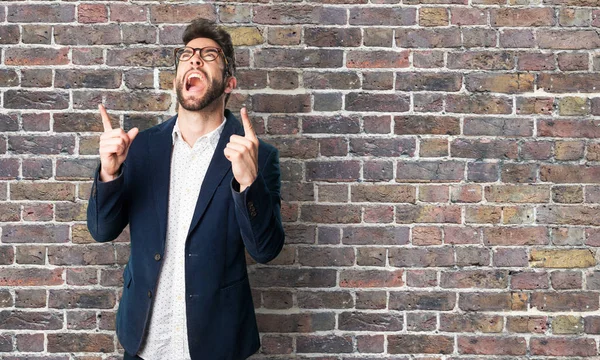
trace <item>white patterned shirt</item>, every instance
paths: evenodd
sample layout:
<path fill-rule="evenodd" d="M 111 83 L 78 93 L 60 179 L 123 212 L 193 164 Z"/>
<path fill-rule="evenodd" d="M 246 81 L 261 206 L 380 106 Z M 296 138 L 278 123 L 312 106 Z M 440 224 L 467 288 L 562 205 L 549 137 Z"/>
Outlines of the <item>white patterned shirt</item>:
<path fill-rule="evenodd" d="M 138 355 L 145 360 L 191 360 L 188 343 L 186 316 L 185 285 L 185 245 L 188 232 L 194 212 L 201 186 L 225 124 L 226 118 L 221 125 L 216 129 L 198 139 L 192 148 L 184 141 L 177 122 L 174 127 L 172 135 L 173 145 L 170 180 L 168 214 L 168 225 L 165 250 L 161 271 L 156 291 L 147 334 L 144 344 Z"/>

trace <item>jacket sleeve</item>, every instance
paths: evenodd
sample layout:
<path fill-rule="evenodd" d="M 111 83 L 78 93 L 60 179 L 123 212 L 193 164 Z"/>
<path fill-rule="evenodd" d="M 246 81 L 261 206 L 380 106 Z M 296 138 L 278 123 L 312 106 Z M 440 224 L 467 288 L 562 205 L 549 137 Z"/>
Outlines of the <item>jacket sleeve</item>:
<path fill-rule="evenodd" d="M 260 263 L 266 263 L 274 259 L 280 252 L 283 246 L 285 237 L 281 217 L 281 209 L 280 194 L 281 180 L 278 151 L 274 148 L 266 159 L 264 167 L 259 172 L 254 182 L 242 192 L 238 192 L 239 185 L 233 177 L 231 189 L 235 205 L 238 222 L 245 247 L 254 260 Z"/>
<path fill-rule="evenodd" d="M 100 167 L 99 165 L 95 175 L 87 210 L 87 224 L 89 232 L 96 241 L 101 242 L 111 241 L 118 237 L 129 222 L 125 186 L 125 181 L 124 166 L 121 167 L 119 176 L 114 180 L 107 182 L 103 182 L 99 180 Z"/>

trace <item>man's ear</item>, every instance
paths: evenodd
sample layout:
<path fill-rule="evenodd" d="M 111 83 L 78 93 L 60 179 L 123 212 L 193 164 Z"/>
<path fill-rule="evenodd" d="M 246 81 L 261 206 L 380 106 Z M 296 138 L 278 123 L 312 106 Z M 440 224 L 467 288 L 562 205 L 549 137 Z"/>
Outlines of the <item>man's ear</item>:
<path fill-rule="evenodd" d="M 237 84 L 237 80 L 234 76 L 230 76 L 227 80 L 227 85 L 224 91 L 226 93 L 230 93 L 236 88 Z"/>

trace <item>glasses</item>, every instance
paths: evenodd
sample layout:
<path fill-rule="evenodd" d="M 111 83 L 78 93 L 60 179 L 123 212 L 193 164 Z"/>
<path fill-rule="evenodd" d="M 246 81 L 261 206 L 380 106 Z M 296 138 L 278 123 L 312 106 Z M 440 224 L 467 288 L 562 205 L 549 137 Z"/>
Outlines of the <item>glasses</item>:
<path fill-rule="evenodd" d="M 222 55 L 225 65 L 226 70 L 229 72 L 229 65 L 226 56 L 221 48 L 214 47 L 194 48 L 185 46 L 187 47 L 178 48 L 174 49 L 174 54 L 176 61 L 177 66 L 179 61 L 186 61 L 190 59 L 198 52 L 203 61 L 207 62 L 211 62 L 216 60 L 220 55 Z"/>

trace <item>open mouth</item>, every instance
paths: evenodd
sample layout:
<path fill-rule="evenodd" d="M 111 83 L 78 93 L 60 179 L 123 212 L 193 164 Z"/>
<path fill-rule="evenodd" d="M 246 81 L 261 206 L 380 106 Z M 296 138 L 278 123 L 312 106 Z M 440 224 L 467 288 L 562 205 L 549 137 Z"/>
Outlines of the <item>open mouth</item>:
<path fill-rule="evenodd" d="M 201 91 L 204 87 L 204 81 L 205 79 L 202 74 L 194 72 L 187 76 L 185 84 L 186 88 L 187 91 L 192 92 L 197 92 Z"/>

